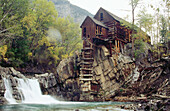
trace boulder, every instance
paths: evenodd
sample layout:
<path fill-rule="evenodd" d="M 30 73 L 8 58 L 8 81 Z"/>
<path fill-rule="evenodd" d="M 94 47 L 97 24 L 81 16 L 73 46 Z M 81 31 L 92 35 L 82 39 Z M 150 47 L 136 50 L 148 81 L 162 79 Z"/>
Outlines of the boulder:
<path fill-rule="evenodd" d="M 55 74 L 52 73 L 48 74 L 50 73 L 46 73 L 44 74 L 40 74 L 42 75 L 35 74 L 35 78 L 37 78 L 40 84 L 41 88 L 43 88 L 47 89 L 53 87 L 57 85 L 57 77 L 56 79 Z"/>
<path fill-rule="evenodd" d="M 59 79 L 63 82 L 68 79 L 71 78 L 73 78 L 75 76 L 74 73 L 74 61 L 73 57 L 70 57 L 70 58 L 62 60 L 59 64 L 57 68 L 57 72 L 59 76 Z"/>
<path fill-rule="evenodd" d="M 130 57 L 131 56 L 125 56 L 121 54 L 119 54 L 118 58 L 118 62 L 121 63 L 128 64 L 129 63 L 133 63 L 133 62 Z"/>
<path fill-rule="evenodd" d="M 8 103 L 8 102 L 4 97 L 0 97 L 0 105 L 3 105 Z"/>

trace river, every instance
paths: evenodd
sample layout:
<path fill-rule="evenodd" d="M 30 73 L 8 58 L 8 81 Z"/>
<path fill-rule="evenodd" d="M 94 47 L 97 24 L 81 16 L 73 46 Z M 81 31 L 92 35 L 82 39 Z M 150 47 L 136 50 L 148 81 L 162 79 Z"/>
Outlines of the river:
<path fill-rule="evenodd" d="M 14 104 L 4 105 L 0 106 L 0 111 L 126 111 L 128 110 L 124 110 L 117 107 L 117 105 L 125 104 L 129 104 L 128 103 L 116 102 L 76 102 L 78 103 L 74 102 L 62 102 L 58 104 Z"/>
<path fill-rule="evenodd" d="M 117 105 L 125 104 L 129 104 L 128 103 L 118 102 L 72 102 L 60 101 L 56 99 L 49 95 L 42 95 L 41 89 L 40 88 L 39 83 L 37 79 L 17 79 L 18 83 L 18 88 L 17 86 L 18 91 L 21 96 L 21 101 L 19 102 L 13 98 L 13 92 L 10 80 L 5 78 L 3 78 L 5 84 L 6 90 L 4 97 L 8 100 L 9 104 L 0 106 L 0 111 L 88 111 L 86 110 L 91 111 L 126 111 L 117 107 Z"/>

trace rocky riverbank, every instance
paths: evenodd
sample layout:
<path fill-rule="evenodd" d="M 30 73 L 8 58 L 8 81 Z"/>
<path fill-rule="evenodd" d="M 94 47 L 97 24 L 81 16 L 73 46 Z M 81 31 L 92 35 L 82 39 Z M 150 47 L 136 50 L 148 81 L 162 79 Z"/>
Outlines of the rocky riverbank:
<path fill-rule="evenodd" d="M 169 111 L 170 107 L 170 100 L 166 99 L 167 100 L 161 99 L 151 99 L 153 100 L 143 101 L 142 101 L 134 103 L 122 105 L 118 105 L 116 106 L 122 109 L 129 110 L 140 111 L 144 111 L 142 110 L 147 111 Z"/>
<path fill-rule="evenodd" d="M 169 84 L 170 80 L 169 70 L 170 60 L 168 57 L 150 61 L 149 60 L 153 59 L 146 56 L 142 56 L 143 59 L 139 61 L 135 61 L 128 56 L 124 53 L 114 54 L 111 58 L 106 47 L 102 46 L 100 47 L 96 47 L 94 54 L 93 73 L 93 79 L 92 83 L 93 85 L 92 89 L 93 93 L 92 92 L 93 97 L 90 101 L 111 101 L 134 102 L 137 104 L 121 106 L 119 107 L 126 109 L 129 107 L 129 109 L 136 109 L 134 110 L 147 109 L 145 110 L 152 109 L 156 110 L 159 109 L 167 109 L 169 104 L 170 94 Z M 11 67 L 6 68 L 0 67 L 0 104 L 6 104 L 7 100 L 3 97 L 6 90 L 3 78 L 7 78 L 10 82 L 13 90 L 12 95 L 18 101 L 22 100 L 17 89 L 18 84 L 17 82 L 17 78 L 23 78 L 21 79 L 31 78 L 38 79 L 43 94 L 47 94 L 63 100 L 72 101 L 80 101 L 80 96 L 85 100 L 88 98 L 81 96 L 81 93 L 79 80 L 80 72 L 81 54 L 75 54 L 74 56 L 66 59 L 62 60 L 56 69 L 55 73 L 27 74 L 22 74 L 18 71 Z"/>

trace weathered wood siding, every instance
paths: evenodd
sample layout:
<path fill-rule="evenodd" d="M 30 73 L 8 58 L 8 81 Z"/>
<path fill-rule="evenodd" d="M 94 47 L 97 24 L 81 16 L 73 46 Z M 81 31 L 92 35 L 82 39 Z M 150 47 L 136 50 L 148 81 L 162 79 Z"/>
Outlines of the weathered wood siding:
<path fill-rule="evenodd" d="M 113 21 L 113 19 L 109 14 L 105 12 L 105 9 L 104 11 L 101 7 L 94 17 L 96 19 L 99 21 L 103 22 L 104 23 L 109 21 Z M 99 19 L 101 18 L 101 13 L 103 13 L 103 20 Z"/>
<path fill-rule="evenodd" d="M 89 37 L 91 38 L 95 37 L 95 33 L 96 25 L 88 16 L 82 25 L 82 38 L 84 34 L 83 35 L 84 29 L 85 27 L 86 29 L 86 38 Z"/>
<path fill-rule="evenodd" d="M 107 38 L 108 36 L 108 29 L 107 29 L 104 27 L 96 25 L 96 37 Z M 100 36 L 99 37 L 99 35 L 100 35 Z"/>

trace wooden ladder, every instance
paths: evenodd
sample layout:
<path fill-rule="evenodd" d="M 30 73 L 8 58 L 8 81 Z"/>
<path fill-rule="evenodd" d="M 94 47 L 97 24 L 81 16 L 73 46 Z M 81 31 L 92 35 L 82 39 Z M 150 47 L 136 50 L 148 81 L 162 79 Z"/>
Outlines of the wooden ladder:
<path fill-rule="evenodd" d="M 83 93 L 86 92 L 90 92 L 91 90 L 91 82 L 93 78 L 93 68 L 92 70 L 93 66 L 93 60 L 94 62 L 93 55 L 93 45 L 89 42 L 87 41 L 89 40 L 84 40 L 83 43 L 84 41 L 83 45 L 83 49 L 81 50 L 82 52 L 82 56 L 81 63 L 80 67 L 81 65 L 80 72 L 80 84 L 81 90 Z"/>

